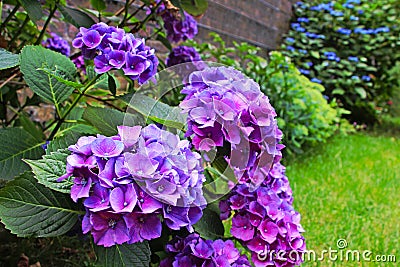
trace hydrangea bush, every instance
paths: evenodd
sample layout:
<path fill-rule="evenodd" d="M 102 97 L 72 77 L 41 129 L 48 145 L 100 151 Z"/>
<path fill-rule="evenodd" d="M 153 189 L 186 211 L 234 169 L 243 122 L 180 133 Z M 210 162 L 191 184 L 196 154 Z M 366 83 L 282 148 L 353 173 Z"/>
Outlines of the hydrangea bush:
<path fill-rule="evenodd" d="M 301 73 L 321 84 L 327 89 L 325 93 L 331 99 L 336 98 L 344 108 L 352 112 L 348 117 L 353 121 L 373 123 L 381 112 L 387 108 L 387 102 L 392 93 L 392 82 L 388 72 L 399 58 L 399 31 L 397 15 L 399 11 L 398 1 L 382 1 L 344 0 L 339 1 L 311 1 L 297 2 L 294 6 L 295 17 L 290 25 L 290 30 L 283 44 L 284 53 L 292 58 Z"/>
<path fill-rule="evenodd" d="M 34 34 L 33 44 L 20 43 L 0 52 L 0 67 L 12 76 L 3 84 L 7 110 L 16 113 L 11 117 L 5 117 L 0 134 L 3 141 L 0 145 L 0 178 L 9 181 L 0 190 L 0 216 L 5 227 L 20 237 L 55 237 L 66 235 L 92 242 L 97 261 L 83 264 L 134 266 L 295 266 L 300 264 L 305 245 L 299 214 L 293 209 L 291 188 L 281 163 L 282 133 L 279 129 L 275 111 L 258 84 L 238 70 L 228 67 L 209 67 L 192 48 L 173 43 L 192 38 L 197 33 L 196 20 L 187 13 L 198 15 L 204 12 L 205 2 L 147 1 L 136 11 L 145 13 L 141 20 L 128 13 L 129 2 L 122 13 L 110 15 L 103 1 L 90 1 L 94 10 L 87 13 L 61 3 L 47 1 L 42 5 L 38 2 L 22 6 L 26 11 L 26 20 L 35 23 L 44 18 L 44 26 Z M 152 39 L 160 40 L 171 49 L 166 66 L 174 66 L 182 74 L 176 99 L 184 98 L 174 107 L 159 100 L 156 84 L 163 85 L 159 74 L 164 66 L 147 40 Z M 76 34 L 72 40 L 72 51 L 68 41 L 54 34 L 46 35 L 46 30 L 54 17 L 76 26 Z M 40 124 L 33 121 L 24 112 L 25 106 L 44 104 L 53 107 L 53 119 Z M 15 110 L 11 92 L 22 89 L 21 84 L 34 94 Z M 155 24 L 148 36 L 141 36 L 149 21 Z M 17 39 L 19 34 L 10 28 L 4 38 Z M 24 83 L 7 83 L 14 79 L 23 78 Z M 97 14 L 100 21 L 95 23 L 89 14 Z M 15 17 L 11 9 L 6 21 Z M 13 9 L 20 9 L 19 2 Z"/>

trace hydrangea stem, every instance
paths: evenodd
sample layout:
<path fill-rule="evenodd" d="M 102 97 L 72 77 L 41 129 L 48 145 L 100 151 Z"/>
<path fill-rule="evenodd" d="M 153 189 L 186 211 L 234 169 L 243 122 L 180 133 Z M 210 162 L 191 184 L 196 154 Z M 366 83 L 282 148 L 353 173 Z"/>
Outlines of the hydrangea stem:
<path fill-rule="evenodd" d="M 49 24 L 53 16 L 57 9 L 57 5 L 58 1 L 56 1 L 55 5 L 54 3 L 54 7 L 51 11 L 44 25 L 42 30 L 41 31 L 39 36 L 35 43 L 35 45 L 39 45 L 41 42 L 43 38 L 46 31 L 47 27 Z"/>

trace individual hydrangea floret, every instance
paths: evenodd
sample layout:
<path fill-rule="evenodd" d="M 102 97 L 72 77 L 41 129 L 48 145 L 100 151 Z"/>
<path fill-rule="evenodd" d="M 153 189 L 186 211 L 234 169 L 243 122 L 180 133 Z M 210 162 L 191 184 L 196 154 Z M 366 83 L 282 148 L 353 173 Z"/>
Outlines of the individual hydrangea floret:
<path fill-rule="evenodd" d="M 196 233 L 193 233 L 184 238 L 177 237 L 166 245 L 166 252 L 168 253 L 168 257 L 161 261 L 160 267 L 173 267 L 180 266 L 184 267 L 195 266 L 206 266 L 213 267 L 222 266 L 230 267 L 228 266 L 237 267 L 250 267 L 251 265 L 245 255 L 241 255 L 238 249 L 235 248 L 233 241 L 230 240 L 224 241 L 220 239 L 214 241 L 212 240 L 205 240 Z"/>
<path fill-rule="evenodd" d="M 193 39 L 198 32 L 197 21 L 190 15 L 184 11 L 183 12 L 184 18 L 182 18 L 181 13 L 174 10 L 170 10 L 166 8 L 164 4 L 162 4 L 156 13 L 160 14 L 164 22 L 164 27 L 167 32 L 167 39 L 171 42 L 177 43 L 181 41 L 184 41 L 188 39 Z"/>
<path fill-rule="evenodd" d="M 46 39 L 42 43 L 43 46 L 49 49 L 60 53 L 68 57 L 70 56 L 70 46 L 67 40 L 66 40 L 62 38 L 58 35 L 54 33 L 51 33 L 51 37 Z"/>
<path fill-rule="evenodd" d="M 193 231 L 192 226 L 202 217 L 202 211 L 206 203 L 202 190 L 202 185 L 205 179 L 202 168 L 200 155 L 191 151 L 189 142 L 185 140 L 180 140 L 178 136 L 163 130 L 154 125 L 150 125 L 144 128 L 140 126 L 131 127 L 125 126 L 118 126 L 118 135 L 110 137 L 98 136 L 81 137 L 76 144 L 69 147 L 72 154 L 67 157 L 67 174 L 58 179 L 63 180 L 71 176 L 73 183 L 71 190 L 71 197 L 75 202 L 82 198 L 86 211 L 82 224 L 83 233 L 91 232 L 97 245 L 108 247 L 116 244 L 140 242 L 160 237 L 163 222 L 171 229 L 178 230 L 182 227 L 186 227 L 189 231 Z"/>
<path fill-rule="evenodd" d="M 302 256 L 305 251 L 305 240 L 301 233 L 305 232 L 300 223 L 300 215 L 294 209 L 292 205 L 293 200 L 292 193 L 288 180 L 285 174 L 285 167 L 278 162 L 274 164 L 273 168 L 269 171 L 268 176 L 257 190 L 251 192 L 246 185 L 238 185 L 231 191 L 226 200 L 220 201 L 221 219 L 226 220 L 233 214 L 232 221 L 231 234 L 236 238 L 241 240 L 242 244 L 250 250 L 252 255 L 252 261 L 256 267 L 260 266 L 298 266 L 302 261 Z M 274 253 L 280 251 L 280 257 L 276 257 Z"/>
<path fill-rule="evenodd" d="M 143 84 L 154 76 L 157 71 L 158 61 L 153 49 L 145 45 L 145 39 L 135 38 L 133 34 L 127 33 L 122 29 L 116 28 L 101 22 L 93 25 L 88 29 L 81 27 L 79 32 L 76 36 L 72 43 L 74 47 L 82 50 L 82 54 L 85 59 L 94 59 L 95 71 L 98 73 L 104 73 L 114 69 L 122 69 L 125 74 L 133 80 L 138 80 L 139 84 Z"/>
<path fill-rule="evenodd" d="M 276 155 L 281 155 L 276 145 L 282 134 L 278 128 L 275 118 L 276 114 L 268 99 L 260 90 L 259 85 L 235 69 L 226 67 L 215 67 L 193 72 L 189 77 L 188 83 L 181 92 L 186 95 L 180 106 L 187 115 L 188 126 L 187 137 L 191 136 L 193 145 L 197 150 L 208 151 L 217 147 L 223 147 L 226 142 L 231 147 L 231 154 L 226 156 L 226 160 L 233 169 L 239 183 L 248 183 L 256 187 L 263 181 Z"/>

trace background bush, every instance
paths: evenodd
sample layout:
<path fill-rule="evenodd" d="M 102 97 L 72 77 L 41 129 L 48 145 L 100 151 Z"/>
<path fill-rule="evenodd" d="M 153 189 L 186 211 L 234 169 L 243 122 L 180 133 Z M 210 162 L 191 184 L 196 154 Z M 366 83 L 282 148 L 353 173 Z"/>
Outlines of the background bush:
<path fill-rule="evenodd" d="M 400 35 L 400 28 L 398 24 L 398 16 L 400 8 L 400 2 L 396 0 L 380 1 L 371 1 L 350 0 L 346 1 L 316 1 L 298 2 L 294 8 L 294 15 L 288 35 L 284 42 L 285 55 L 290 56 L 303 74 L 322 83 L 326 89 L 325 94 L 332 98 L 337 98 L 344 108 L 352 112 L 348 117 L 352 121 L 372 123 L 376 121 L 380 113 L 387 109 L 387 101 L 392 94 L 394 86 L 390 76 L 389 71 L 399 58 Z"/>
<path fill-rule="evenodd" d="M 259 49 L 246 43 L 234 43 L 234 47 L 227 47 L 224 41 L 216 34 L 214 34 L 214 44 L 209 43 L 200 45 L 193 42 L 189 42 L 198 48 L 204 60 L 215 60 L 220 63 L 232 66 L 242 71 L 248 76 L 260 84 L 261 89 L 269 98 L 278 115 L 278 121 L 279 127 L 284 133 L 284 142 L 287 147 L 286 152 L 290 153 L 294 152 L 298 153 L 302 152 L 305 146 L 325 141 L 328 137 L 332 135 L 337 128 L 337 124 L 339 120 L 341 109 L 335 109 L 335 102 L 328 104 L 326 99 L 323 95 L 324 87 L 317 83 L 311 81 L 306 77 L 301 75 L 289 58 L 278 52 L 272 52 L 268 61 L 257 54 Z"/>

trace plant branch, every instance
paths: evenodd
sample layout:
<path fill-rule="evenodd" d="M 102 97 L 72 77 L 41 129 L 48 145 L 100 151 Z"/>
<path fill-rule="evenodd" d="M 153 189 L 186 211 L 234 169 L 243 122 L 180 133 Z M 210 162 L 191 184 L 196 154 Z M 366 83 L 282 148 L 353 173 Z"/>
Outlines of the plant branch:
<path fill-rule="evenodd" d="M 39 36 L 35 43 L 35 45 L 39 45 L 41 42 L 43 38 L 47 28 L 53 16 L 57 9 L 57 4 L 54 4 L 54 8 L 51 11 L 44 25 L 42 30 L 41 31 Z"/>
<path fill-rule="evenodd" d="M 3 30 L 14 15 L 17 12 L 21 5 L 18 3 L 17 3 L 14 8 L 11 12 L 6 18 L 4 22 L 2 23 L 0 28 L 0 32 L 4 31 Z"/>

